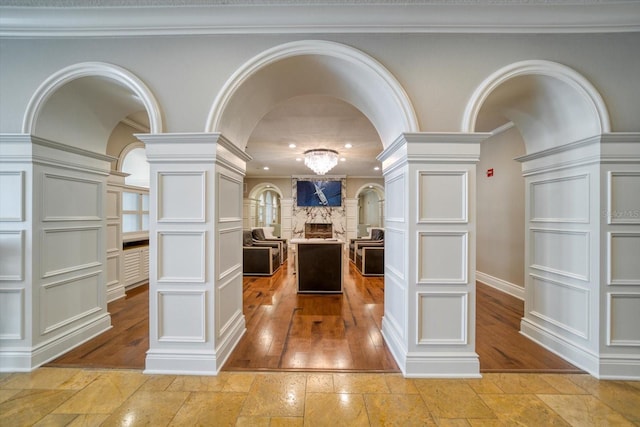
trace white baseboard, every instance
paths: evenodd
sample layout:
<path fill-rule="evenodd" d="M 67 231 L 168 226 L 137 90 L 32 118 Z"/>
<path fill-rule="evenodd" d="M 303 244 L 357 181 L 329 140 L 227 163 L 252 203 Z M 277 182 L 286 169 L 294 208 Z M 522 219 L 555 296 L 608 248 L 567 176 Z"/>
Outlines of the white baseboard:
<path fill-rule="evenodd" d="M 33 348 L 21 349 L 4 349 L 0 350 L 0 372 L 29 372 L 105 332 L 111 328 L 111 319 L 110 314 L 106 313 L 93 320 L 63 334 L 55 337 Z"/>
<path fill-rule="evenodd" d="M 524 300 L 524 288 L 522 287 L 482 272 L 476 271 L 476 280 L 480 282 L 510 295 L 521 300 Z"/>
<path fill-rule="evenodd" d="M 107 303 L 109 303 L 118 299 L 123 298 L 126 296 L 125 292 L 125 288 L 124 286 L 119 284 L 118 286 L 108 288 L 107 293 Z"/>

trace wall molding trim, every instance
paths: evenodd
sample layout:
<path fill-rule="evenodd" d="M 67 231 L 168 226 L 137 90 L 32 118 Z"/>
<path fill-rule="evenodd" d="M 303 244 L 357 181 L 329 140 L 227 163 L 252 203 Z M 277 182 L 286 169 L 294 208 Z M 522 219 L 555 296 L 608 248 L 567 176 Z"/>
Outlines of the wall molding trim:
<path fill-rule="evenodd" d="M 476 270 L 476 280 L 484 284 L 489 286 L 502 292 L 510 295 L 520 300 L 524 301 L 525 293 L 525 288 L 504 280 Z"/>

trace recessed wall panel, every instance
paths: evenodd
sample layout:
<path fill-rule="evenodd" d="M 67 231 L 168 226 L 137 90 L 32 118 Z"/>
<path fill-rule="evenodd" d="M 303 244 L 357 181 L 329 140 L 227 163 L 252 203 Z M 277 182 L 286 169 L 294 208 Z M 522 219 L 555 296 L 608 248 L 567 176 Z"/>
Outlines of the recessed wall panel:
<path fill-rule="evenodd" d="M 404 175 L 400 175 L 388 179 L 385 183 L 385 216 L 386 220 L 390 221 L 405 222 L 405 196 L 406 188 Z"/>
<path fill-rule="evenodd" d="M 121 232 L 120 231 L 120 224 L 108 224 L 106 228 L 107 242 L 107 252 L 112 252 L 121 250 L 122 245 L 120 241 Z"/>
<path fill-rule="evenodd" d="M 446 222 L 463 223 L 468 221 L 467 204 L 468 196 L 467 185 L 468 175 L 466 171 L 443 171 L 431 172 L 424 171 L 419 173 L 418 194 L 418 214 L 419 222 L 426 223 L 441 223 Z"/>
<path fill-rule="evenodd" d="M 0 221 L 24 221 L 24 199 L 25 189 L 23 172 L 19 171 L 0 171 Z"/>
<path fill-rule="evenodd" d="M 217 195 L 218 199 L 217 205 L 218 207 L 218 220 L 222 222 L 233 221 L 238 221 L 242 220 L 242 182 L 234 178 L 222 174 L 218 174 L 218 191 Z"/>
<path fill-rule="evenodd" d="M 589 175 L 581 175 L 555 179 L 532 182 L 530 190 L 531 198 L 531 221 L 538 222 L 566 222 L 589 223 L 589 200 L 590 196 Z"/>
<path fill-rule="evenodd" d="M 216 324 L 218 329 L 217 334 L 219 337 L 224 335 L 233 324 L 235 319 L 242 314 L 243 307 L 242 294 L 243 289 L 242 276 L 241 270 L 233 276 L 225 283 L 219 286 L 217 291 L 216 306 L 217 321 Z"/>
<path fill-rule="evenodd" d="M 608 293 L 608 345 L 629 346 L 640 346 L 640 306 L 640 293 Z"/>
<path fill-rule="evenodd" d="M 589 281 L 589 232 L 585 231 L 574 231 L 558 230 L 536 229 L 531 228 L 531 240 L 532 268 L 582 280 Z"/>
<path fill-rule="evenodd" d="M 406 312 L 406 291 L 405 284 L 399 280 L 394 276 L 385 276 L 385 298 L 384 302 L 385 306 L 385 311 L 384 315 L 385 321 L 392 325 L 395 332 L 399 337 L 405 337 L 404 322 L 403 320 Z"/>
<path fill-rule="evenodd" d="M 420 232 L 418 235 L 418 283 L 455 283 L 462 284 L 467 283 L 468 248 L 466 232 Z"/>
<path fill-rule="evenodd" d="M 98 181 L 44 173 L 43 178 L 43 192 L 42 217 L 43 221 L 100 220 L 103 214 L 101 199 L 102 183 Z"/>
<path fill-rule="evenodd" d="M 628 233 L 617 232 L 613 233 L 608 233 L 608 243 L 607 266 L 609 274 L 608 284 L 613 285 L 640 285 L 640 233 Z"/>
<path fill-rule="evenodd" d="M 107 219 L 116 220 L 120 218 L 120 201 L 121 193 L 117 191 L 109 191 L 108 189 L 106 197 L 106 211 Z"/>
<path fill-rule="evenodd" d="M 205 342 L 205 313 L 206 291 L 180 291 L 167 290 L 158 292 L 158 340 L 162 342 Z"/>
<path fill-rule="evenodd" d="M 25 313 L 24 300 L 24 289 L 0 289 L 0 339 L 14 339 L 18 340 L 23 339 L 23 325 Z"/>
<path fill-rule="evenodd" d="M 43 231 L 42 244 L 40 248 L 41 265 L 42 277 L 48 277 L 64 273 L 100 265 L 101 252 L 105 250 L 101 243 L 99 227 L 84 227 L 82 228 L 48 229 Z"/>
<path fill-rule="evenodd" d="M 93 273 L 71 279 L 43 285 L 40 298 L 41 328 L 41 333 L 48 333 L 101 310 L 100 303 L 101 295 L 104 291 L 101 287 L 99 273 Z"/>
<path fill-rule="evenodd" d="M 162 172 L 158 173 L 158 205 L 157 210 L 158 222 L 205 222 L 206 191 L 206 187 L 205 183 L 206 171 L 186 172 Z"/>
<path fill-rule="evenodd" d="M 9 280 L 19 281 L 23 279 L 24 265 L 24 244 L 23 231 L 0 231 L 0 281 L 11 281 Z"/>
<path fill-rule="evenodd" d="M 164 231 L 158 233 L 158 251 L 157 276 L 159 282 L 168 282 L 172 281 L 181 282 L 205 282 L 205 231 L 192 232 L 180 231 Z"/>
<path fill-rule="evenodd" d="M 467 306 L 468 294 L 465 292 L 453 292 L 449 293 L 441 292 L 420 292 L 417 299 L 418 303 L 418 344 L 445 345 L 458 344 L 463 345 L 467 343 L 467 333 L 468 315 Z"/>
<path fill-rule="evenodd" d="M 389 248 L 397 248 L 397 250 L 385 250 L 385 269 L 398 278 L 402 280 L 405 276 L 406 264 L 406 255 L 404 251 L 406 234 L 403 230 L 389 228 L 385 228 L 385 245 Z"/>
<path fill-rule="evenodd" d="M 218 269 L 219 275 L 218 279 L 221 279 L 236 270 L 242 269 L 242 228 L 235 228 L 235 229 L 225 230 L 220 232 L 219 237 L 216 241 L 218 258 Z"/>
<path fill-rule="evenodd" d="M 589 323 L 589 290 L 538 276 L 532 275 L 531 279 L 532 295 L 530 313 L 537 317 L 584 339 L 588 339 Z"/>
<path fill-rule="evenodd" d="M 640 224 L 640 172 L 609 172 L 608 187 L 608 200 L 607 219 L 610 224 Z"/>
<path fill-rule="evenodd" d="M 107 257 L 107 270 L 106 268 L 107 276 L 107 287 L 119 283 L 120 273 L 120 255 L 116 254 Z"/>

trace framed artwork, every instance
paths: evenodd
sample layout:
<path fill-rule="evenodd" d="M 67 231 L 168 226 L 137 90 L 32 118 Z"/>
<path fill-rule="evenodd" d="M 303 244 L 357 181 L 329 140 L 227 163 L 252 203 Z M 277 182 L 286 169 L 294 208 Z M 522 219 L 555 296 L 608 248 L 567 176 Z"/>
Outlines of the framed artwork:
<path fill-rule="evenodd" d="M 297 207 L 338 207 L 342 205 L 342 184 L 341 180 L 301 180 L 297 182 Z"/>

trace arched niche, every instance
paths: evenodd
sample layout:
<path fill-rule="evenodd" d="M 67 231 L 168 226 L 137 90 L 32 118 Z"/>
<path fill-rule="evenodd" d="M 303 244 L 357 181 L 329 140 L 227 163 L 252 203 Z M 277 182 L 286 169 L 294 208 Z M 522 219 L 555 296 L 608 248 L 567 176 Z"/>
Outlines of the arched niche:
<path fill-rule="evenodd" d="M 219 132 L 243 150 L 255 126 L 275 106 L 293 97 L 315 94 L 326 95 L 348 102 L 360 110 L 373 124 L 380 136 L 383 146 L 387 147 L 402 133 L 419 131 L 418 121 L 409 98 L 395 77 L 378 62 L 360 51 L 341 44 L 325 41 L 297 41 L 274 47 L 254 57 L 237 70 L 227 82 L 214 102 L 205 128 L 205 132 Z"/>
<path fill-rule="evenodd" d="M 497 71 L 484 80 L 474 92 L 467 104 L 462 123 L 462 132 L 490 132 L 510 122 L 516 126 L 524 139 L 527 153 L 534 153 L 611 131 L 610 130 L 609 116 L 603 100 L 591 83 L 578 73 L 570 68 L 554 62 L 537 60 L 531 60 L 511 64 Z"/>
<path fill-rule="evenodd" d="M 33 95 L 28 105 L 23 122 L 23 132 L 43 138 L 100 153 L 105 153 L 107 142 L 114 128 L 127 116 L 144 111 L 148 117 L 150 133 L 161 133 L 163 129 L 160 108 L 153 94 L 143 82 L 129 71 L 112 64 L 97 62 L 88 62 L 71 65 L 53 74 L 43 82 Z"/>
<path fill-rule="evenodd" d="M 385 194 L 384 187 L 377 183 L 372 183 L 363 184 L 356 192 L 355 197 L 357 200 L 358 218 L 357 216 L 358 228 L 357 232 L 358 237 L 369 236 L 371 228 L 384 228 L 384 204 Z M 376 205 L 371 205 L 372 202 Z"/>

